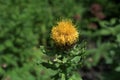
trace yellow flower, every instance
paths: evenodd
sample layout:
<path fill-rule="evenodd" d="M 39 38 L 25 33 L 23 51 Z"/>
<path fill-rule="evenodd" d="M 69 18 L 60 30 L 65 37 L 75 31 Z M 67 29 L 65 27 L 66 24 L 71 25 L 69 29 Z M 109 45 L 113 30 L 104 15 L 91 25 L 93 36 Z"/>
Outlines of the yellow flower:
<path fill-rule="evenodd" d="M 77 30 L 74 25 L 73 25 L 71 21 L 67 20 L 63 20 L 59 22 L 58 23 L 58 24 L 52 28 L 51 35 L 52 39 L 54 40 L 57 45 L 63 46 L 68 45 L 68 46 L 74 44 L 78 39 L 79 34 Z"/>

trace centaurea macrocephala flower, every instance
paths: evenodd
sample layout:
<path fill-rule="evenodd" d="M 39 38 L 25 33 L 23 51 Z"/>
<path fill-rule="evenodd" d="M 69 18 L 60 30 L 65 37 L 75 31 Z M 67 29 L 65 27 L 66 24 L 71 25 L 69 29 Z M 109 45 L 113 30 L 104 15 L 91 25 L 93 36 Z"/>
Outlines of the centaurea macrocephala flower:
<path fill-rule="evenodd" d="M 63 20 L 59 22 L 58 22 L 56 26 L 53 27 L 51 33 L 51 37 L 57 45 L 63 46 L 68 45 L 69 46 L 73 44 L 78 40 L 79 34 L 76 28 L 75 29 L 75 25 L 73 25 L 72 21 L 68 20 Z"/>

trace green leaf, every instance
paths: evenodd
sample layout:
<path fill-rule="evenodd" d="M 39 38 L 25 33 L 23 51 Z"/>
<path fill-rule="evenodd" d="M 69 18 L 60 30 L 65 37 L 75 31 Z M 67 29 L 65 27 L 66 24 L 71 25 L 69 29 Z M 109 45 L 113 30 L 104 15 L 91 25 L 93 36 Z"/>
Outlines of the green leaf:
<path fill-rule="evenodd" d="M 102 31 L 101 29 L 99 33 L 102 35 L 110 35 L 112 33 L 110 31 L 106 29 L 102 29 Z"/>
<path fill-rule="evenodd" d="M 116 23 L 116 19 L 114 18 L 110 20 L 110 24 L 113 25 Z"/>
<path fill-rule="evenodd" d="M 71 61 L 75 63 L 78 63 L 79 62 L 81 57 L 79 56 L 75 56 L 77 57 L 74 57 Z"/>
<path fill-rule="evenodd" d="M 65 80 L 65 74 L 62 73 L 62 77 L 61 80 Z"/>
<path fill-rule="evenodd" d="M 4 45 L 0 45 L 0 51 L 2 51 L 6 48 L 5 47 Z"/>
<path fill-rule="evenodd" d="M 74 72 L 74 74 L 68 79 L 71 80 L 82 80 L 81 76 L 79 76 L 81 75 L 76 72 Z"/>
<path fill-rule="evenodd" d="M 117 35 L 117 40 L 115 41 L 120 42 L 120 34 Z"/>
<path fill-rule="evenodd" d="M 58 67 L 61 65 L 59 63 L 55 63 L 55 66 Z"/>
<path fill-rule="evenodd" d="M 64 57 L 62 62 L 64 63 L 68 62 L 66 61 L 69 59 Z"/>
<path fill-rule="evenodd" d="M 115 72 L 116 71 L 120 72 L 120 66 L 119 66 L 115 68 Z"/>
<path fill-rule="evenodd" d="M 100 21 L 99 23 L 101 27 L 105 28 L 106 27 L 108 26 L 105 24 L 110 24 L 106 21 Z"/>
<path fill-rule="evenodd" d="M 4 44 L 6 47 L 12 47 L 13 45 L 12 41 L 10 40 L 6 40 Z"/>

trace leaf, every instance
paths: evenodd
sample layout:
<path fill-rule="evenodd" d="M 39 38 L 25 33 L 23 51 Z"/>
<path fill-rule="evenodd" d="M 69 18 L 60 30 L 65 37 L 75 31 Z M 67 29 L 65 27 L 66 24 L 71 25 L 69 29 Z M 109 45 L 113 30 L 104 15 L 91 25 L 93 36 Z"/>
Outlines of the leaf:
<path fill-rule="evenodd" d="M 99 33 L 102 35 L 110 35 L 112 33 L 110 31 L 106 29 L 102 29 L 102 31 L 101 29 Z"/>
<path fill-rule="evenodd" d="M 62 73 L 62 77 L 61 80 L 65 80 L 65 74 Z"/>
<path fill-rule="evenodd" d="M 5 48 L 5 46 L 4 45 L 0 45 L 0 52 L 4 50 Z"/>
<path fill-rule="evenodd" d="M 81 76 L 79 76 L 81 75 L 76 72 L 74 72 L 74 74 L 68 79 L 71 80 L 82 80 Z"/>
<path fill-rule="evenodd" d="M 114 18 L 110 20 L 110 24 L 113 25 L 116 23 L 116 19 Z"/>
<path fill-rule="evenodd" d="M 101 27 L 105 28 L 106 26 L 107 28 L 107 24 L 110 24 L 106 21 L 100 21 L 99 23 Z"/>
<path fill-rule="evenodd" d="M 64 57 L 62 62 L 65 63 L 66 63 L 68 59 Z"/>
<path fill-rule="evenodd" d="M 10 40 L 6 40 L 4 44 L 6 47 L 12 47 L 13 45 L 12 41 Z"/>
<path fill-rule="evenodd" d="M 117 40 L 115 41 L 120 42 L 120 34 L 117 35 Z"/>
<path fill-rule="evenodd" d="M 115 68 L 115 72 L 116 71 L 120 72 L 120 66 L 119 66 Z"/>
<path fill-rule="evenodd" d="M 71 61 L 75 63 L 78 63 L 79 62 L 81 57 L 79 56 L 75 56 L 77 57 L 74 57 Z"/>

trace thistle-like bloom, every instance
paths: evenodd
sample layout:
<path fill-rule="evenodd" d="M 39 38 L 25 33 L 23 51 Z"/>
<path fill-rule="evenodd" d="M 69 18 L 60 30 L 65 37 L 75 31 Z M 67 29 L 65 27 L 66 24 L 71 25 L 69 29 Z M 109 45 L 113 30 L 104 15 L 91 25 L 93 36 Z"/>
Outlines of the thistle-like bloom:
<path fill-rule="evenodd" d="M 59 22 L 58 23 L 58 24 L 52 28 L 51 35 L 52 39 L 54 40 L 57 45 L 63 46 L 68 45 L 69 46 L 75 43 L 78 39 L 79 34 L 77 30 L 73 24 L 72 25 L 72 21 L 67 20 L 63 20 Z"/>

